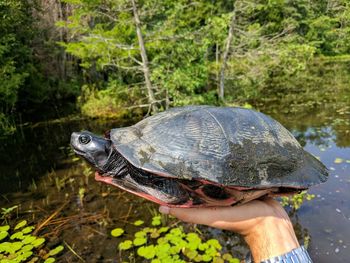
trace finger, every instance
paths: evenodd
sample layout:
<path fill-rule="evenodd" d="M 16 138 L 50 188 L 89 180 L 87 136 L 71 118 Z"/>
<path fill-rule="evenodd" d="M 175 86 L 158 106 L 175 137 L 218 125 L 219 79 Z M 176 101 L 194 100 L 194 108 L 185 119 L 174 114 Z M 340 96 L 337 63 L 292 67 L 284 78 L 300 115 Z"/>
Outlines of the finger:
<path fill-rule="evenodd" d="M 259 201 L 252 201 L 248 203 L 240 206 L 228 207 L 195 208 L 180 208 L 160 207 L 160 213 L 167 213 L 176 217 L 181 220 L 186 222 L 193 223 L 208 225 L 214 227 L 231 230 L 239 231 L 242 223 L 246 224 L 253 223 L 257 217 L 262 216 L 264 212 L 261 208 L 263 202 Z"/>

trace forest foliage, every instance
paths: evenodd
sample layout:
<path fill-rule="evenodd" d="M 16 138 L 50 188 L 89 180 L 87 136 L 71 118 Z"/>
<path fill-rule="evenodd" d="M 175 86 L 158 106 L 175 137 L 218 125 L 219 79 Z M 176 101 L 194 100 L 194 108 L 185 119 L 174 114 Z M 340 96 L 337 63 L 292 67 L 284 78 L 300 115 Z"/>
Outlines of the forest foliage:
<path fill-rule="evenodd" d="M 303 71 L 315 57 L 348 57 L 350 52 L 350 3 L 346 0 L 297 1 L 283 0 L 238 0 L 232 1 L 182 0 L 178 1 L 132 0 L 52 0 L 48 1 L 0 0 L 0 52 L 0 131 L 10 130 L 9 118 L 11 114 L 19 113 L 63 99 L 71 99 L 85 115 L 96 117 L 116 116 L 134 110 L 142 112 L 162 110 L 170 106 L 190 104 L 227 104 L 257 101 L 280 94 L 304 93 L 303 87 L 294 88 L 284 85 L 285 81 Z"/>

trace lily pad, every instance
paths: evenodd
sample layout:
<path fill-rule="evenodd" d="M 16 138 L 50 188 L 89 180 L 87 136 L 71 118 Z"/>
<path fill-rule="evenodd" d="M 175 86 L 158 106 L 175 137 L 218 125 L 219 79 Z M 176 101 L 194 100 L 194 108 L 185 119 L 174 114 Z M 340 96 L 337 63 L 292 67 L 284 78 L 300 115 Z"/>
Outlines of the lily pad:
<path fill-rule="evenodd" d="M 145 221 L 139 220 L 135 221 L 134 224 L 135 226 L 139 226 L 145 223 L 143 222 Z"/>
<path fill-rule="evenodd" d="M 145 238 L 135 238 L 133 242 L 134 245 L 136 246 L 140 246 L 146 243 L 147 241 L 147 239 Z"/>
<path fill-rule="evenodd" d="M 161 225 L 161 216 L 154 216 L 152 219 L 152 223 L 150 223 L 154 226 L 158 226 Z"/>
<path fill-rule="evenodd" d="M 126 240 L 122 242 L 121 242 L 118 247 L 119 247 L 120 250 L 127 250 L 131 248 L 133 243 L 131 240 Z"/>
<path fill-rule="evenodd" d="M 147 259 L 151 259 L 154 258 L 155 254 L 155 249 L 154 245 L 149 245 L 151 246 L 143 246 L 139 248 L 138 247 L 137 253 L 138 255 Z"/>
<path fill-rule="evenodd" d="M 147 234 L 148 233 L 143 230 L 140 231 L 136 232 L 134 236 L 136 237 L 134 238 L 141 238 L 146 237 Z"/>
<path fill-rule="evenodd" d="M 124 230 L 120 228 L 116 228 L 111 231 L 111 235 L 114 237 L 118 237 L 122 235 L 124 232 Z"/>

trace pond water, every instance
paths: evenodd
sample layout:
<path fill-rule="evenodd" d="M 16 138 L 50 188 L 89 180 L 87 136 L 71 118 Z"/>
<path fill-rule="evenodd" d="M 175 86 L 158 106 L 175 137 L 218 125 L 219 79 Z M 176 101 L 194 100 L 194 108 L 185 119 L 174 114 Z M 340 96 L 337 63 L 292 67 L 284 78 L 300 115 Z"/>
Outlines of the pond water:
<path fill-rule="evenodd" d="M 118 121 L 86 120 L 80 117 L 33 124 L 24 124 L 17 129 L 17 133 L 10 137 L 1 140 L 0 162 L 0 207 L 19 206 L 16 215 L 27 218 L 34 223 L 42 222 L 56 212 L 55 216 L 40 234 L 49 238 L 49 245 L 63 243 L 72 247 L 77 254 L 88 262 L 117 262 L 117 240 L 110 237 L 109 232 L 112 228 L 120 226 L 132 232 L 134 227 L 129 223 L 137 219 L 150 220 L 157 206 L 147 201 L 114 188 L 95 182 L 93 178 L 93 171 L 83 162 L 74 157 L 69 147 L 70 132 L 85 129 L 100 133 L 111 128 L 129 125 L 138 120 Z M 291 113 L 281 106 L 259 106 L 260 110 L 271 115 L 278 120 L 292 132 L 307 151 L 318 157 L 330 170 L 329 180 L 324 184 L 311 188 L 309 193 L 316 195 L 313 200 L 304 202 L 300 209 L 296 211 L 287 208 L 292 219 L 299 239 L 301 243 L 308 242 L 311 256 L 315 262 L 348 262 L 350 253 L 350 102 L 319 106 L 310 112 L 310 108 Z M 237 257 L 243 257 L 247 250 L 238 237 L 228 232 L 202 227 L 201 229 L 204 236 L 209 238 L 213 236 L 220 239 Z M 78 256 L 67 250 L 60 258 L 60 262 L 79 262 Z M 341 96 L 335 92 L 334 96 Z"/>

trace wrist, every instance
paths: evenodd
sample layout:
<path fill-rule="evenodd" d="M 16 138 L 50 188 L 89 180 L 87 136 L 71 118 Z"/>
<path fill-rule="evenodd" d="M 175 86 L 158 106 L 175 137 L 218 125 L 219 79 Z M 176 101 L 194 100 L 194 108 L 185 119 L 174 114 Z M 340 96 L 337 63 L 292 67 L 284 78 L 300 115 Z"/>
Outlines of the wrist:
<path fill-rule="evenodd" d="M 243 236 L 245 240 L 249 246 L 254 260 L 254 262 L 260 262 L 266 259 L 284 254 L 300 246 L 294 232 L 292 224 L 288 217 L 282 216 L 273 216 L 265 217 L 258 222 L 251 230 Z"/>

